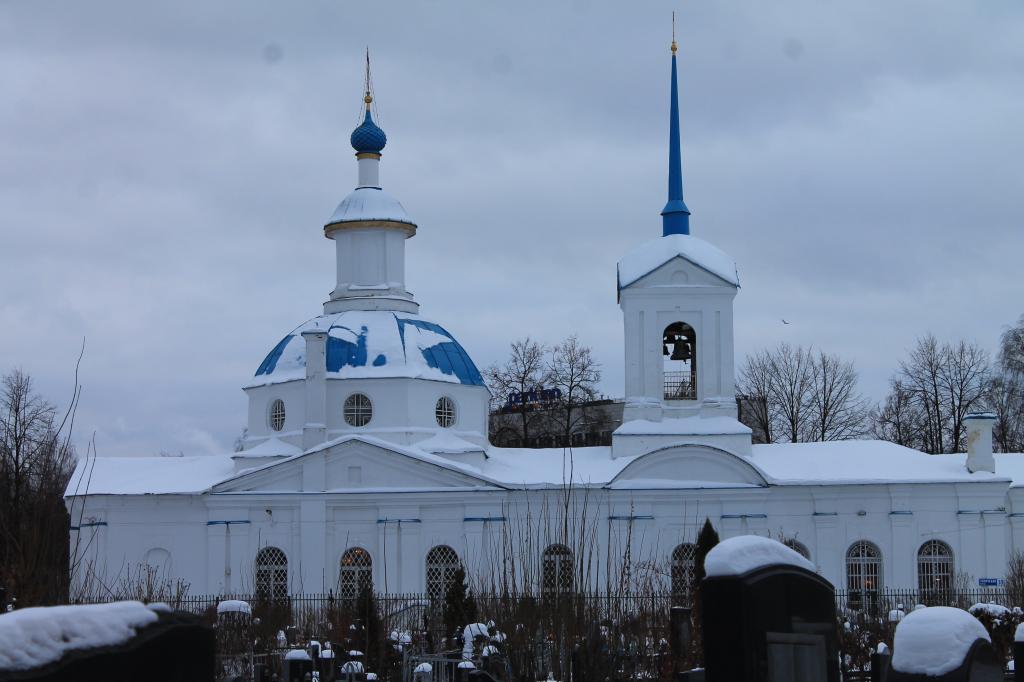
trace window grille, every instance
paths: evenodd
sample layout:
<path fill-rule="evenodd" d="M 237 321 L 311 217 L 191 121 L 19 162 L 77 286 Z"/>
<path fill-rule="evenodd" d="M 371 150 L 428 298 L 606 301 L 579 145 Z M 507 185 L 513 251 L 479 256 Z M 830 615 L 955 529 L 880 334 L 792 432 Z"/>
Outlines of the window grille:
<path fill-rule="evenodd" d="M 861 608 L 870 609 L 877 605 L 879 593 L 882 586 L 882 566 L 881 553 L 875 545 L 866 541 L 858 541 L 851 546 L 847 552 L 846 559 L 847 585 L 852 608 Z"/>
<path fill-rule="evenodd" d="M 282 431 L 285 421 L 286 414 L 284 402 L 280 399 L 275 399 L 271 405 L 269 413 L 269 420 L 270 426 L 273 431 Z"/>
<path fill-rule="evenodd" d="M 671 587 L 674 600 L 683 603 L 689 603 L 693 584 L 696 554 L 696 546 L 690 542 L 678 545 L 673 551 L 671 558 Z"/>
<path fill-rule="evenodd" d="M 438 425 L 444 428 L 448 428 L 454 425 L 456 420 L 456 410 L 454 401 L 448 397 L 442 397 L 437 400 L 435 408 L 435 415 Z"/>
<path fill-rule="evenodd" d="M 551 545 L 543 551 L 542 578 L 542 590 L 544 595 L 549 597 L 571 592 L 573 585 L 573 556 L 571 550 L 563 545 Z"/>
<path fill-rule="evenodd" d="M 946 543 L 938 540 L 929 540 L 922 545 L 918 552 L 918 584 L 919 592 L 924 596 L 926 604 L 942 603 L 948 601 L 952 594 L 954 574 L 954 564 L 952 550 Z"/>
<path fill-rule="evenodd" d="M 365 426 L 372 418 L 373 410 L 371 401 L 366 395 L 359 393 L 355 393 L 347 397 L 344 404 L 343 413 L 345 422 L 351 426 L 358 427 Z"/>
<path fill-rule="evenodd" d="M 449 546 L 442 545 L 432 548 L 428 553 L 426 559 L 426 586 L 428 595 L 432 600 L 444 599 L 448 589 L 462 565 L 457 553 Z"/>
<path fill-rule="evenodd" d="M 355 599 L 364 588 L 372 589 L 372 560 L 370 554 L 364 549 L 357 547 L 346 550 L 342 557 L 340 563 L 339 596 L 344 599 Z"/>
<path fill-rule="evenodd" d="M 256 574 L 255 579 L 257 596 L 263 599 L 281 600 L 286 598 L 288 594 L 288 561 L 284 552 L 276 547 L 268 546 L 259 551 L 256 558 Z"/>

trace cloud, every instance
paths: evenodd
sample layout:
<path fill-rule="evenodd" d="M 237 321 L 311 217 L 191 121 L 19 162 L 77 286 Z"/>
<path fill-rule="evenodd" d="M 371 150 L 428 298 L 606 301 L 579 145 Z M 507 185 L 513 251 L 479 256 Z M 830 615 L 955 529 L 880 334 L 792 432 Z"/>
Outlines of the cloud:
<path fill-rule="evenodd" d="M 95 430 L 101 454 L 227 451 L 247 418 L 241 386 L 283 334 L 318 311 L 333 283 L 333 247 L 322 235 L 322 223 L 355 182 L 355 164 L 346 139 L 359 117 L 363 48 L 371 45 L 380 122 L 389 135 L 381 179 L 421 225 L 408 247 L 408 280 L 426 315 L 448 326 L 482 367 L 502 357 L 510 340 L 527 335 L 552 343 L 576 331 L 604 364 L 605 392 L 622 393 L 622 325 L 614 292 L 615 261 L 631 247 L 659 234 L 665 184 L 668 77 L 668 13 L 679 10 L 684 176 L 693 229 L 737 258 L 744 286 L 737 302 L 737 355 L 783 340 L 814 345 L 856 361 L 870 396 L 878 398 L 903 349 L 924 331 L 994 346 L 1002 326 L 1018 318 L 1024 287 L 1018 276 L 1022 146 L 1024 11 L 1017 2 L 787 3 L 646 4 L 626 12 L 613 2 L 491 4 L 426 1 L 411 3 L 172 3 L 0 3 L 0 74 L 6 89 L 0 108 L 0 330 L 0 371 L 22 366 L 54 402 L 67 395 L 80 340 L 86 339 L 78 430 L 84 440 Z"/>

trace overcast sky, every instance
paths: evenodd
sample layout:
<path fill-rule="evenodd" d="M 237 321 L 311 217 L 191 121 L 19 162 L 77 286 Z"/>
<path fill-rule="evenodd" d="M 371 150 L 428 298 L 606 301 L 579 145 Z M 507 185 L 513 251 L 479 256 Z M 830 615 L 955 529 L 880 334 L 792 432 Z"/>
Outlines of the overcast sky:
<path fill-rule="evenodd" d="M 659 235 L 666 187 L 670 11 L 678 10 L 684 178 L 693 232 L 736 258 L 743 287 L 736 300 L 736 362 L 748 352 L 783 341 L 818 347 L 856 362 L 865 394 L 879 400 L 892 369 L 917 336 L 930 330 L 942 339 L 967 338 L 993 350 L 1002 329 L 1024 312 L 1024 5 L 1018 0 L 651 2 L 424 0 L 405 2 L 66 2 L 0 1 L 0 373 L 20 366 L 58 404 L 70 397 L 74 365 L 83 337 L 82 400 L 75 429 L 81 442 L 95 432 L 101 455 L 226 452 L 245 423 L 246 399 L 240 388 L 281 336 L 319 311 L 334 283 L 333 249 L 321 226 L 356 182 L 356 164 L 347 138 L 360 116 L 363 49 L 371 46 L 379 121 L 388 135 L 381 180 L 420 225 L 407 250 L 408 282 L 426 316 L 447 326 L 482 368 L 504 357 L 510 340 L 528 335 L 549 344 L 577 332 L 603 363 L 605 393 L 623 395 L 622 321 L 615 299 L 615 263 L 632 246 Z"/>

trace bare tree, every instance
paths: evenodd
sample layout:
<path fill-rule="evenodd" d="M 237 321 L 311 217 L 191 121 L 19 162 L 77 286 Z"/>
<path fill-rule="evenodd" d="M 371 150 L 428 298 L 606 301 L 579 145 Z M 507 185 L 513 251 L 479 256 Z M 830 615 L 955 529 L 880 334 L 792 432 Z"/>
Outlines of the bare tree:
<path fill-rule="evenodd" d="M 738 381 L 743 420 L 753 430 L 755 442 L 771 443 L 775 442 L 774 426 L 777 417 L 773 397 L 773 381 L 774 373 L 771 353 L 763 349 L 752 355 L 748 355 L 740 369 Z"/>
<path fill-rule="evenodd" d="M 873 427 L 875 434 L 904 444 L 916 441 L 914 446 L 933 454 L 955 452 L 963 449 L 965 442 L 964 416 L 981 407 L 992 392 L 991 374 L 988 353 L 978 346 L 964 341 L 940 344 L 932 334 L 919 338 L 906 360 L 900 362 L 900 368 L 891 383 L 891 391 L 883 407 L 874 412 L 875 418 L 884 422 Z M 894 428 L 897 419 L 901 428 Z"/>
<path fill-rule="evenodd" d="M 813 361 L 810 351 L 799 346 L 795 348 L 783 342 L 772 354 L 772 388 L 771 397 L 778 415 L 778 434 L 790 442 L 805 440 L 807 435 L 813 431 L 810 425 L 810 392 L 813 386 Z"/>
<path fill-rule="evenodd" d="M 66 597 L 68 573 L 69 518 L 63 503 L 63 494 L 74 465 L 75 454 L 70 439 L 70 427 L 78 390 L 67 413 L 60 419 L 55 407 L 35 392 L 31 377 L 17 369 L 3 377 L 0 389 L 0 584 L 23 605 L 52 603 Z"/>
<path fill-rule="evenodd" d="M 893 379 L 890 384 L 890 391 L 883 404 L 872 411 L 869 418 L 872 434 L 875 438 L 892 442 L 915 449 L 923 449 L 923 434 L 926 417 L 920 406 L 914 399 L 913 392 L 907 389 L 899 379 Z"/>
<path fill-rule="evenodd" d="M 866 402 L 857 390 L 858 377 L 852 362 L 844 362 L 837 356 L 819 351 L 812 359 L 809 411 L 810 433 L 806 440 L 821 441 L 846 440 L 859 437 L 864 433 L 867 410 Z"/>
<path fill-rule="evenodd" d="M 987 397 L 988 406 L 997 416 L 993 431 L 994 443 L 1001 452 L 1019 452 L 1024 450 L 1024 315 L 1015 325 L 1007 329 L 1001 337 L 998 359 L 989 382 Z"/>
<path fill-rule="evenodd" d="M 548 371 L 545 361 L 546 347 L 528 337 L 512 342 L 510 355 L 504 364 L 492 364 L 485 372 L 485 377 L 496 407 L 506 405 L 513 394 L 521 396 L 542 385 L 548 380 Z M 525 443 L 531 436 L 532 428 L 542 416 L 538 411 L 531 409 L 524 400 L 519 410 L 522 438 Z"/>
<path fill-rule="evenodd" d="M 577 336 L 573 334 L 552 349 L 547 366 L 548 380 L 552 387 L 559 389 L 560 396 L 556 399 L 558 408 L 557 417 L 561 433 L 568 441 L 582 420 L 586 418 L 583 407 L 585 403 L 594 399 L 597 393 L 597 385 L 601 377 L 600 366 L 593 356 L 590 348 L 579 343 Z"/>

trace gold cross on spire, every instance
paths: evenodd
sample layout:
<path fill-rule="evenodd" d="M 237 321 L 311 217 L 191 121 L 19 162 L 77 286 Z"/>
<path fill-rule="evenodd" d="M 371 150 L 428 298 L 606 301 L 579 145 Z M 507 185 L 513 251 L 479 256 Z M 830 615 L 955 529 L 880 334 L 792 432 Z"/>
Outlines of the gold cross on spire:
<path fill-rule="evenodd" d="M 365 94 L 364 101 L 366 105 L 368 111 L 373 100 L 371 91 L 372 91 L 371 81 L 369 48 L 367 46 L 366 51 L 365 84 Z"/>
<path fill-rule="evenodd" d="M 675 13 L 673 10 L 672 15 L 672 36 L 671 51 L 673 55 L 677 52 L 676 34 L 675 19 Z"/>

